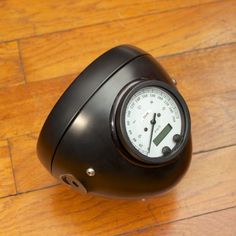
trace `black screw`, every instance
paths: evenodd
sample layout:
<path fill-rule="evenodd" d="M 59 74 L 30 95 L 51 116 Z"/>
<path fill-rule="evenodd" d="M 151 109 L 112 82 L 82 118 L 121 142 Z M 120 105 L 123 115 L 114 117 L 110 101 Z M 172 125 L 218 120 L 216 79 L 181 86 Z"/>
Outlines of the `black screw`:
<path fill-rule="evenodd" d="M 163 146 L 162 152 L 164 155 L 165 156 L 166 156 L 171 153 L 171 149 L 167 146 L 165 146 L 164 148 Z"/>
<path fill-rule="evenodd" d="M 144 131 L 147 132 L 148 130 L 148 128 L 144 128 Z"/>
<path fill-rule="evenodd" d="M 160 117 L 162 115 L 159 113 L 157 113 L 157 117 Z"/>
<path fill-rule="evenodd" d="M 182 136 L 178 134 L 175 134 L 173 137 L 173 141 L 176 142 L 180 142 L 182 138 Z"/>

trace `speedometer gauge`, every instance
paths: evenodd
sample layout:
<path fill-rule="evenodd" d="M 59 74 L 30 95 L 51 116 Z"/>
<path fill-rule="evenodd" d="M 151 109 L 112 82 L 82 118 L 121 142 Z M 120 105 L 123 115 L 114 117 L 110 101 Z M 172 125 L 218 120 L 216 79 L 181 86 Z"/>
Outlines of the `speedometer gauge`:
<path fill-rule="evenodd" d="M 185 103 L 179 93 L 169 86 L 159 81 L 140 81 L 129 89 L 123 96 L 121 100 L 120 108 L 116 119 L 118 132 L 120 140 L 124 148 L 130 155 L 138 160 L 148 164 L 162 164 L 175 158 L 176 154 L 181 147 L 186 129 L 186 119 L 188 119 L 188 115 Z"/>

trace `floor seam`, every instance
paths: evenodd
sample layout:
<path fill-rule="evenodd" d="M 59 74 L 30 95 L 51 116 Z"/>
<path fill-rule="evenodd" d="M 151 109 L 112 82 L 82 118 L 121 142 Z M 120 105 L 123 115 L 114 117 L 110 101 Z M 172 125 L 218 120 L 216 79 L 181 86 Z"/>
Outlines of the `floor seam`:
<path fill-rule="evenodd" d="M 78 29 L 87 28 L 95 26 L 103 25 L 108 24 L 115 22 L 130 20 L 135 19 L 142 17 L 155 15 L 158 14 L 163 14 L 171 12 L 173 12 L 186 9 L 190 9 L 192 8 L 201 6 L 214 4 L 222 2 L 222 0 L 215 0 L 215 1 L 198 4 L 188 6 L 184 7 L 175 8 L 167 10 L 159 11 L 154 11 L 150 13 L 144 14 L 146 15 L 141 15 L 119 19 L 119 18 L 109 21 L 102 22 L 91 24 L 79 26 L 62 30 L 52 32 L 44 33 L 36 35 L 27 36 L 19 38 L 12 39 L 10 40 L 6 40 L 0 41 L 0 43 L 8 43 L 16 41 L 20 41 L 29 39 L 34 38 L 42 37 L 48 35 L 56 34 L 60 33 L 64 33 L 72 31 Z M 224 0 L 227 1 L 231 1 L 229 0 Z"/>
<path fill-rule="evenodd" d="M 9 155 L 11 163 L 12 172 L 15 188 L 16 195 L 18 192 L 16 178 L 14 167 L 13 162 L 12 150 L 10 149 L 12 149 L 11 144 L 8 138 L 7 140 Z M 7 195 L 6 197 L 8 197 Z"/>
<path fill-rule="evenodd" d="M 142 232 L 148 229 L 152 229 L 153 228 L 162 226 L 172 224 L 174 223 L 183 221 L 188 220 L 199 217 L 206 215 L 209 215 L 215 213 L 232 209 L 236 208 L 236 205 L 233 205 L 233 206 L 216 210 L 211 211 L 199 214 L 194 215 L 189 217 L 185 217 L 175 220 L 167 222 L 154 224 L 155 225 L 145 227 L 135 230 L 128 231 L 120 234 L 116 234 L 115 236 L 128 235 L 133 233 Z"/>
<path fill-rule="evenodd" d="M 26 77 L 24 64 L 21 51 L 20 42 L 19 40 L 16 41 L 18 50 L 19 61 L 20 63 L 19 62 L 20 66 L 19 64 L 22 74 L 23 74 L 23 78 L 26 85 L 27 82 Z"/>

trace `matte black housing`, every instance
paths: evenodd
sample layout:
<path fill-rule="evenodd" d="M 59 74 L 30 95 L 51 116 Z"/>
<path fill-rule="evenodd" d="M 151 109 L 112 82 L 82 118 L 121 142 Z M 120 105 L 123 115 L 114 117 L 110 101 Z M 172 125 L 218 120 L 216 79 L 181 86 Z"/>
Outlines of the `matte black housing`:
<path fill-rule="evenodd" d="M 118 139 L 114 138 L 114 127 L 112 124 L 112 117 L 114 110 L 115 102 L 118 96 L 126 86 L 139 80 L 154 80 L 161 81 L 169 85 L 178 93 L 172 81 L 168 75 L 152 56 L 141 50 L 135 47 L 127 45 L 123 45 L 114 48 L 108 51 L 97 59 L 84 70 L 74 81 L 64 93 L 54 107 L 48 117 L 42 129 L 39 137 L 37 146 L 38 156 L 42 163 L 52 175 L 83 193 L 92 193 L 106 196 L 132 198 L 148 196 L 157 194 L 167 190 L 175 185 L 182 177 L 187 170 L 191 160 L 192 149 L 190 127 L 190 117 L 188 117 L 188 130 L 185 142 L 180 154 L 176 160 L 166 165 L 150 167 L 135 164 L 129 160 L 122 148 Z M 85 172 L 89 168 L 93 168 L 95 172 L 95 176 L 90 176 Z M 185 113 L 189 116 L 188 109 Z"/>

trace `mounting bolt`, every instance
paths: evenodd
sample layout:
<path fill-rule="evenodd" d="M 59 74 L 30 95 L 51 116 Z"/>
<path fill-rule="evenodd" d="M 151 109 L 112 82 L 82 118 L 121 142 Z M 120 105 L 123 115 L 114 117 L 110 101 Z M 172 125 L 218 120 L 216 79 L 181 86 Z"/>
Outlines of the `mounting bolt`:
<path fill-rule="evenodd" d="M 177 81 L 174 79 L 172 79 L 173 84 L 176 85 L 177 85 Z"/>
<path fill-rule="evenodd" d="M 165 156 L 166 156 L 171 153 L 171 149 L 167 146 L 166 146 L 162 148 L 162 152 L 164 155 Z"/>
<path fill-rule="evenodd" d="M 87 175 L 91 177 L 95 175 L 95 170 L 92 168 L 88 168 L 86 171 Z"/>

